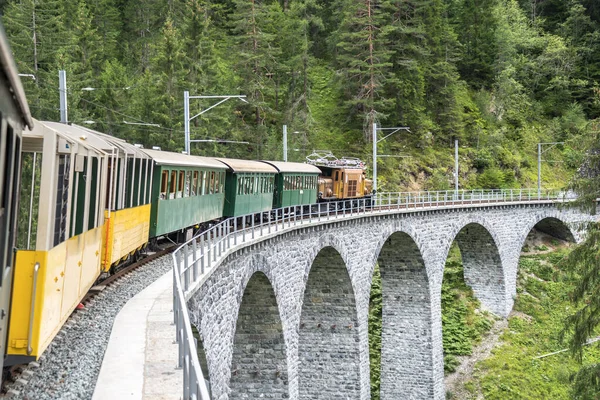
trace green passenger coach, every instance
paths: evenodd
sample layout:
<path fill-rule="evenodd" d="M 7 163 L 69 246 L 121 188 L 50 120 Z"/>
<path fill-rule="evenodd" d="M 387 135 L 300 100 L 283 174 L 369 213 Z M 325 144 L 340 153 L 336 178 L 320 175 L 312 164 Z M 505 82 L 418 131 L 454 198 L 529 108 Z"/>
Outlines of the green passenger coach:
<path fill-rule="evenodd" d="M 155 237 L 181 230 L 194 225 L 222 217 L 225 195 L 224 187 L 226 166 L 214 159 L 170 152 L 153 150 L 142 150 L 153 159 L 154 163 L 150 228 L 150 237 Z"/>
<path fill-rule="evenodd" d="M 256 161 L 216 158 L 221 162 L 228 167 L 226 178 L 224 216 L 229 217 L 233 217 L 260 212 L 269 211 L 272 207 L 275 175 L 277 174 L 277 170 L 272 166 L 266 163 Z"/>
<path fill-rule="evenodd" d="M 275 185 L 273 201 L 273 208 L 279 208 L 300 205 L 307 205 L 317 203 L 317 193 L 318 177 L 321 172 L 316 166 L 302 163 L 270 161 L 263 161 L 273 166 L 278 170 L 275 180 Z"/>

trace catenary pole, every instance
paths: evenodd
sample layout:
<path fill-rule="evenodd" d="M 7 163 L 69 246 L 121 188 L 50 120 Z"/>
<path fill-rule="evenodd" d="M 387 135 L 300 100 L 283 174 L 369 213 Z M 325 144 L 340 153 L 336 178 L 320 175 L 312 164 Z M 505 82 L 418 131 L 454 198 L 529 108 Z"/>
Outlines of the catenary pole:
<path fill-rule="evenodd" d="M 373 136 L 372 140 L 373 144 L 373 191 L 375 192 L 377 189 L 377 123 L 373 123 L 373 131 L 372 136 Z"/>
<path fill-rule="evenodd" d="M 66 77 L 66 70 L 59 70 L 59 83 L 60 105 L 60 122 L 66 124 L 68 123 L 67 96 Z"/>
<path fill-rule="evenodd" d="M 286 162 L 288 161 L 288 157 L 287 138 L 287 125 L 283 125 L 283 161 Z"/>
<path fill-rule="evenodd" d="M 184 118 L 185 148 L 185 153 L 189 155 L 190 153 L 190 129 L 189 106 L 189 91 L 184 91 Z"/>
<path fill-rule="evenodd" d="M 459 183 L 458 179 L 459 175 L 459 168 L 458 149 L 458 140 L 455 140 L 455 192 L 458 193 L 459 187 Z"/>

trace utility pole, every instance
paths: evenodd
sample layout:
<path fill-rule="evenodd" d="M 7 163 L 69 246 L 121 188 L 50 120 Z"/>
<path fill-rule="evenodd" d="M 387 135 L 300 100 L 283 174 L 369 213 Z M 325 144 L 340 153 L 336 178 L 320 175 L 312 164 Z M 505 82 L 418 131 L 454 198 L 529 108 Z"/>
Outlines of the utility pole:
<path fill-rule="evenodd" d="M 378 144 L 377 135 L 377 125 L 374 121 L 373 126 L 373 131 L 372 135 L 373 139 L 373 180 L 372 191 L 375 193 L 377 189 L 377 142 Z"/>
<path fill-rule="evenodd" d="M 193 142 L 198 142 L 198 140 L 190 140 L 190 127 L 189 123 L 196 118 L 208 111 L 214 108 L 232 98 L 236 98 L 246 103 L 247 103 L 245 95 L 218 95 L 196 96 L 190 96 L 188 91 L 184 91 L 184 122 L 185 144 L 185 150 L 186 154 L 190 154 L 190 144 Z M 221 99 L 221 100 L 192 117 L 190 119 L 189 112 L 189 99 Z"/>
<path fill-rule="evenodd" d="M 67 104 L 67 98 L 66 75 L 66 70 L 59 70 L 59 82 L 60 104 L 60 122 L 66 124 L 68 123 Z"/>
<path fill-rule="evenodd" d="M 458 178 L 459 176 L 459 167 L 458 148 L 458 140 L 455 140 L 455 174 L 454 172 L 455 178 L 455 189 L 456 195 L 458 194 L 459 186 Z"/>
<path fill-rule="evenodd" d="M 538 177 L 537 181 L 538 185 L 538 198 L 542 197 L 541 196 L 541 158 L 542 150 L 541 152 L 542 143 L 538 143 Z"/>
<path fill-rule="evenodd" d="M 405 130 L 410 132 L 409 127 L 401 127 L 381 128 L 377 128 L 377 123 L 373 123 L 373 191 L 377 191 L 377 146 L 378 142 L 384 140 L 395 133 L 401 130 Z M 393 131 L 380 139 L 378 139 L 377 134 L 377 130 L 384 131 L 389 130 Z"/>
<path fill-rule="evenodd" d="M 190 129 L 189 106 L 189 91 L 184 91 L 184 122 L 185 144 L 185 153 L 189 155 L 190 153 Z"/>
<path fill-rule="evenodd" d="M 288 157 L 287 138 L 287 125 L 283 125 L 283 161 L 286 162 L 288 161 Z"/>

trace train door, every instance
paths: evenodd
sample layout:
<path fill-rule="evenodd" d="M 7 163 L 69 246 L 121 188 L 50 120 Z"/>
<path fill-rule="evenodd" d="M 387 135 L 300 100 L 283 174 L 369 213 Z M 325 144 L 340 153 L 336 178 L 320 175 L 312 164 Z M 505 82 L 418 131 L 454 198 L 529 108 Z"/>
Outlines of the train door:
<path fill-rule="evenodd" d="M 3 118 L 0 135 L 0 252 L 1 266 L 0 299 L 0 349 L 2 356 L 0 356 L 0 368 L 3 364 L 3 356 L 6 352 L 8 316 L 10 306 L 15 247 L 16 219 L 18 199 L 18 192 L 20 177 L 21 149 L 21 138 Z"/>

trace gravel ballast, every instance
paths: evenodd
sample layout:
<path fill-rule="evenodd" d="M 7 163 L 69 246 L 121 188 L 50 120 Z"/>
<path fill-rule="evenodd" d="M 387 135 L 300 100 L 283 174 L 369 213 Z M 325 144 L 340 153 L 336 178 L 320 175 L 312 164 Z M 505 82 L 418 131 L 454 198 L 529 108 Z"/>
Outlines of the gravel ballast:
<path fill-rule="evenodd" d="M 127 301 L 160 277 L 172 269 L 172 255 L 167 254 L 142 266 L 107 287 L 87 304 L 84 310 L 75 311 L 40 358 L 37 368 L 27 368 L 33 373 L 26 373 L 26 382 L 12 383 L 7 386 L 14 391 L 6 397 L 14 399 L 32 400 L 69 399 L 78 400 L 91 399 L 92 397 L 115 317 Z"/>

